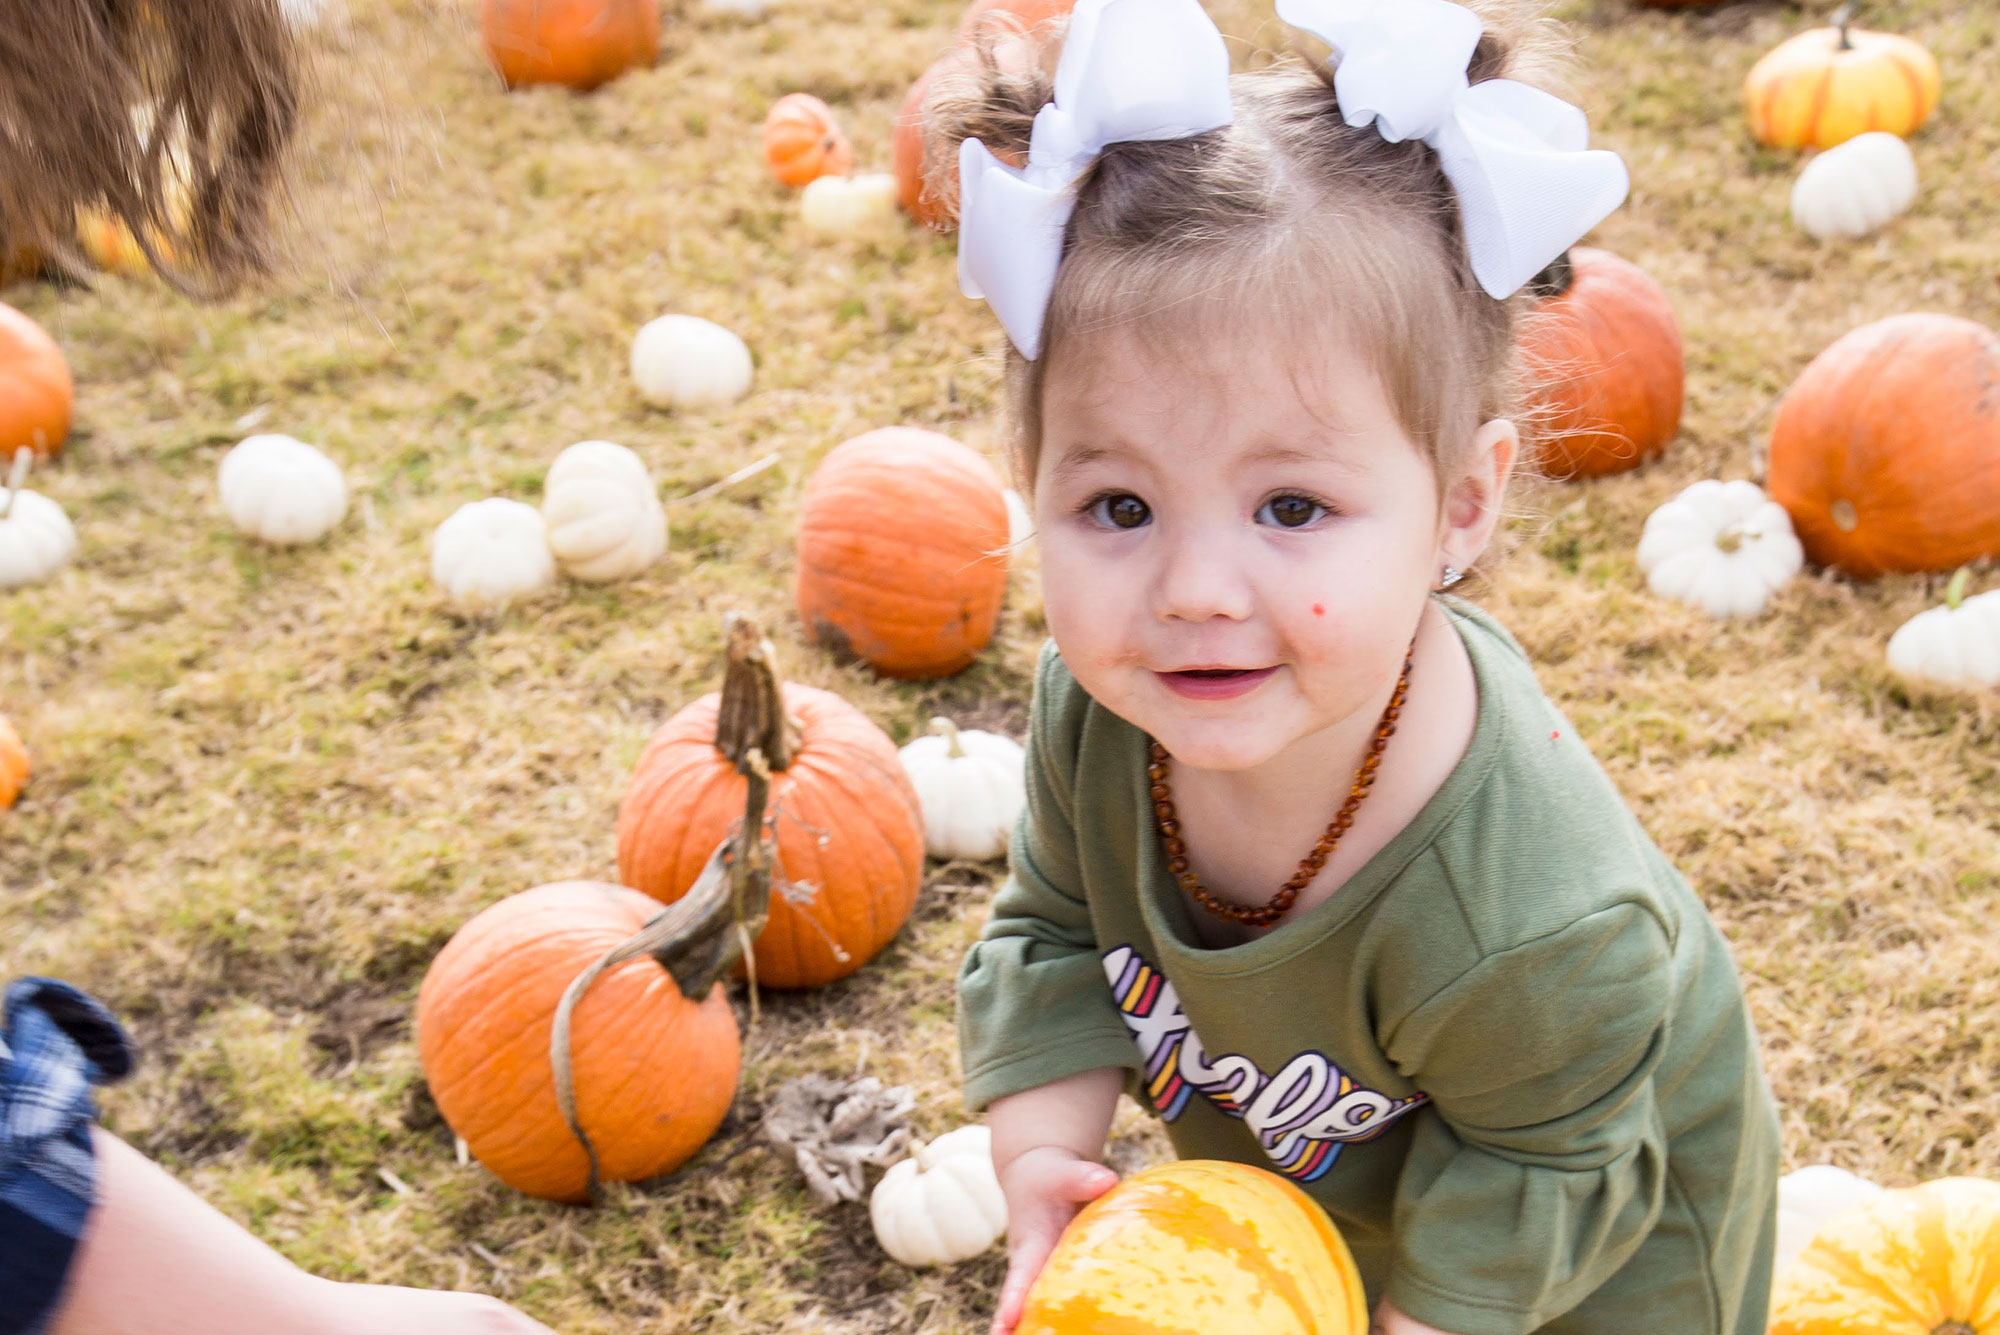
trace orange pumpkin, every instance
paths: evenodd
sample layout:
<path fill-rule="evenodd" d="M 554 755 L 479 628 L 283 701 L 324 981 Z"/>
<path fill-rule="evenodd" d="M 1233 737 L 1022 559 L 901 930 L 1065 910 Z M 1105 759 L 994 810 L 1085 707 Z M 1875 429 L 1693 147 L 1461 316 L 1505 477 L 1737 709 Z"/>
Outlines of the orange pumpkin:
<path fill-rule="evenodd" d="M 31 448 L 38 458 L 47 459 L 59 451 L 70 425 L 75 383 L 59 347 L 37 323 L 11 306 L 0 304 L 0 461 L 11 460 L 21 447 Z"/>
<path fill-rule="evenodd" d="M 934 80 L 959 57 L 949 54 L 935 63 L 912 84 L 900 108 L 892 140 L 892 170 L 896 178 L 899 203 L 916 222 L 939 231 L 950 231 L 956 224 L 956 202 L 940 199 L 926 183 L 927 160 L 924 143 L 923 103 Z"/>
<path fill-rule="evenodd" d="M 822 176 L 847 174 L 853 167 L 852 148 L 825 102 L 807 93 L 790 93 L 779 99 L 769 110 L 763 132 L 765 159 L 775 179 L 788 186 L 801 187 Z"/>
<path fill-rule="evenodd" d="M 984 30 L 1005 25 L 1024 31 L 1032 29 L 1053 18 L 1070 15 L 1076 0 L 972 0 L 961 19 L 957 39 L 962 43 L 972 40 Z"/>
<path fill-rule="evenodd" d="M 1947 571 L 1982 557 L 2000 555 L 2000 371 L 2000 335 L 1969 320 L 1941 314 L 1914 313 L 1894 316 L 1852 330 L 1817 356 L 1785 393 L 1774 421 L 1767 465 L 1767 490 L 1789 513 L 1808 558 L 1868 580 L 1888 571 Z"/>
<path fill-rule="evenodd" d="M 1529 381 L 1529 420 L 1544 442 L 1539 461 L 1544 471 L 1555 477 L 1601 476 L 1627 470 L 1658 455 L 1677 433 L 1683 405 L 1685 374 L 1682 340 L 1671 305 L 1657 283 L 1639 267 L 1606 251 L 1578 246 L 1549 270 L 1549 280 L 1535 290 L 1543 299 L 1524 319 L 1519 342 L 1523 366 Z"/>
<path fill-rule="evenodd" d="M 2000 1184 L 1973 1178 L 1948 1178 L 1889 1192 L 1837 1214 L 1776 1277 L 1769 1335 L 2000 1335 Z"/>
<path fill-rule="evenodd" d="M 961 671 L 984 649 L 993 634 L 1007 581 L 1008 523 L 1003 484 L 994 468 L 976 452 L 940 433 L 891 426 L 856 436 L 825 455 L 808 484 L 798 525 L 796 598 L 799 616 L 814 640 L 838 654 L 859 657 L 885 676 L 928 679 Z"/>
<path fill-rule="evenodd" d="M 588 1197 L 590 1157 L 565 1123 L 558 1102 L 550 1060 L 552 1019 L 568 985 L 610 949 L 629 939 L 660 909 L 656 901 L 622 886 L 575 880 L 541 886 L 497 902 L 460 928 L 432 963 L 419 990 L 416 1024 L 420 1059 L 438 1109 L 473 1154 L 507 1185 L 541 1198 L 579 1203 Z M 628 1182 L 667 1173 L 685 1161 L 713 1135 L 733 1100 L 740 1064 L 740 1041 L 733 1014 L 719 983 L 694 1000 L 683 996 L 672 975 L 650 959 L 636 959 L 606 971 L 576 1005 L 571 1021 L 571 1057 L 577 1119 L 595 1146 L 602 1177 Z"/>
<path fill-rule="evenodd" d="M 1935 58 L 1917 42 L 1899 35 L 1852 29 L 1844 12 L 1833 27 L 1810 30 L 1788 39 L 1756 62 L 1744 81 L 1744 97 L 1753 135 L 1763 144 L 1779 148 L 1832 147 L 1867 131 L 1885 131 L 1906 137 L 1920 127 L 1939 102 L 1942 80 Z"/>
<path fill-rule="evenodd" d="M 1162 1164 L 1137 1173 L 1085 1207 L 1065 1230 L 1028 1296 L 1016 1335 L 1065 1335 L 1070 1332 L 1116 1331 L 1121 1335 L 1172 1335 L 1198 1329 L 1205 1335 L 1361 1335 L 1369 1327 L 1362 1279 L 1344 1242 L 1324 1212 L 1294 1184 L 1266 1170 L 1231 1162 L 1189 1160 Z"/>
<path fill-rule="evenodd" d="M 823 985 L 856 971 L 892 939 L 911 911 L 921 883 L 924 842 L 919 804 L 890 737 L 852 706 L 828 691 L 787 683 L 781 688 L 785 711 L 799 725 L 796 746 L 774 764 L 766 828 L 776 847 L 775 885 L 766 924 L 752 947 L 757 983 L 790 988 Z M 712 693 L 683 708 L 653 734 L 629 782 L 619 813 L 617 841 L 620 880 L 664 902 L 675 902 L 695 884 L 710 853 L 743 818 L 747 780 L 717 745 L 721 695 Z"/>
<path fill-rule="evenodd" d="M 509 88 L 532 84 L 560 84 L 579 90 L 590 90 L 635 67 L 649 66 L 657 59 L 660 28 L 658 0 L 480 0 L 479 29 L 492 65 Z"/>
<path fill-rule="evenodd" d="M 8 718 L 0 714 L 0 810 L 12 808 L 32 769 L 31 758 L 24 744 Z"/>

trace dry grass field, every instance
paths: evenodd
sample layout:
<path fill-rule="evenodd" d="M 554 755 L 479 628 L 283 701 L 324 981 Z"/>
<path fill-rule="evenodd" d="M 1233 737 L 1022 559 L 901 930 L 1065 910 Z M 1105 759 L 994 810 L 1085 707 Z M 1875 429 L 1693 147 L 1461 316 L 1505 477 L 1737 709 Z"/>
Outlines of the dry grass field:
<path fill-rule="evenodd" d="M 711 1145 L 672 1179 L 613 1190 L 595 1213 L 528 1200 L 457 1159 L 418 1070 L 410 1019 L 422 971 L 458 924 L 500 897 L 550 879 L 615 876 L 613 826 L 626 774 L 654 726 L 716 681 L 722 611 L 744 607 L 772 627 L 788 676 L 840 691 L 903 741 L 938 711 L 1019 733 L 1042 629 L 1033 569 L 1018 574 L 995 646 L 957 679 L 894 685 L 810 648 L 790 608 L 791 532 L 804 479 L 825 450 L 873 425 L 923 424 L 995 451 L 998 326 L 955 290 L 952 241 L 902 224 L 860 241 L 815 238 L 761 163 L 757 127 L 775 96 L 802 88 L 834 104 L 865 168 L 882 169 L 903 90 L 951 38 L 957 0 L 780 0 L 762 22 L 669 11 L 661 60 L 592 94 L 501 91 L 479 54 L 468 0 L 349 0 L 312 39 L 311 117 L 287 203 L 288 268 L 251 294 L 199 307 L 146 280 L 8 291 L 66 350 L 78 382 L 78 428 L 64 456 L 34 480 L 77 520 L 80 559 L 51 583 L 0 596 L 0 703 L 35 751 L 39 772 L 0 828 L 0 965 L 75 979 L 127 1016 L 146 1048 L 141 1074 L 106 1097 L 108 1123 L 289 1256 L 329 1276 L 495 1291 L 565 1332 L 970 1332 L 984 1328 L 1000 1260 L 913 1275 L 875 1249 L 862 1206 L 821 1207 L 752 1133 L 762 1104 L 785 1078 L 817 1069 L 913 1085 L 927 1134 L 960 1120 L 951 978 L 992 888 L 981 875 L 938 876 L 895 945 L 851 980 L 810 994 L 766 995 L 735 1112 Z M 1594 238 L 1648 267 L 1672 296 L 1687 337 L 1689 396 L 1683 434 L 1660 462 L 1622 478 L 1522 491 L 1513 551 L 1479 595 L 1529 646 L 1547 686 L 1734 941 L 1783 1111 L 1790 1164 L 1830 1160 L 1894 1184 L 2000 1166 L 2000 698 L 1911 693 L 1883 665 L 1887 635 L 1941 591 L 1941 579 L 1805 577 L 1753 622 L 1720 624 L 1649 595 L 1632 559 L 1644 515 L 1692 479 L 1754 475 L 1777 396 L 1817 350 L 1859 322 L 1916 309 L 2000 324 L 2000 9 L 1956 0 L 1879 0 L 1865 21 L 1925 41 L 1944 66 L 1944 104 L 1913 142 L 1925 186 L 1915 211 L 1864 243 L 1813 244 L 1785 216 L 1795 159 L 1751 143 L 1737 89 L 1757 54 L 1825 13 L 1757 0 L 1682 14 L 1567 0 L 1581 55 L 1575 86 L 1598 135 L 1632 164 L 1633 198 Z M 563 590 L 493 618 L 455 613 L 428 579 L 427 535 L 461 503 L 494 494 L 532 501 L 557 450 L 594 436 L 634 447 L 660 479 L 674 529 L 670 557 L 634 583 Z M 300 435 L 343 461 L 355 493 L 349 520 L 321 545 L 272 552 L 235 535 L 217 507 L 215 463 L 252 428 Z M 712 414 L 649 410 L 625 369 L 632 333 L 667 310 L 705 315 L 741 332 L 759 363 L 752 395 Z M 1243 53 L 1281 41 L 1267 4 L 1214 6 Z M 783 462 L 732 490 L 676 501 L 773 450 Z M 1129 1160 L 1159 1147 L 1129 1108 L 1118 1133 Z"/>

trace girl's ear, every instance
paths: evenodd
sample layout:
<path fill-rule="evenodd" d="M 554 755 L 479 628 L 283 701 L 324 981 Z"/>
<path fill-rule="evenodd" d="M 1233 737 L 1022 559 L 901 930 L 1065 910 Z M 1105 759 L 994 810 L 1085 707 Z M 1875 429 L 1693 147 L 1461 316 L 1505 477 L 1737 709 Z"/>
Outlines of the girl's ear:
<path fill-rule="evenodd" d="M 1501 500 L 1518 455 L 1521 438 L 1513 421 L 1501 418 L 1486 422 L 1477 431 L 1466 466 L 1444 491 L 1440 518 L 1439 563 L 1462 571 L 1471 567 L 1486 548 L 1501 517 Z"/>

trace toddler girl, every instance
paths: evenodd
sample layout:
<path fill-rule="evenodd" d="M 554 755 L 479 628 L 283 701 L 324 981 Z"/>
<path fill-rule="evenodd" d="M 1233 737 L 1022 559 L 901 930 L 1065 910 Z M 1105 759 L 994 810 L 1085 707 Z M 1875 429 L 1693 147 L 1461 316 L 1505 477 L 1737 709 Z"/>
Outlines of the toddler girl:
<path fill-rule="evenodd" d="M 1491 617 L 1444 593 L 1487 547 L 1519 444 L 1508 399 L 1513 294 L 1623 199 L 1626 175 L 1615 155 L 1585 150 L 1581 112 L 1508 77 L 1519 43 L 1445 0 L 1280 0 L 1279 17 L 1328 43 L 1332 59 L 1230 77 L 1222 40 L 1194 0 L 1081 0 L 1055 66 L 1016 39 L 928 108 L 939 147 L 958 149 L 962 285 L 991 304 L 1007 330 L 1018 478 L 1031 490 L 1050 635 L 1035 682 L 1025 813 L 990 921 L 961 971 L 960 1020 L 968 1102 L 988 1111 L 1011 1216 L 1009 1269 L 994 1329 L 1008 1330 L 1065 1222 L 1116 1179 L 1099 1161 L 1121 1088 L 1162 1117 L 1179 1154 L 1259 1164 L 1291 1178 L 1325 1207 L 1354 1251 L 1382 1332 L 1762 1334 L 1772 1256 L 1778 1128 L 1739 981 L 1721 934 L 1538 685 L 1522 650 Z"/>

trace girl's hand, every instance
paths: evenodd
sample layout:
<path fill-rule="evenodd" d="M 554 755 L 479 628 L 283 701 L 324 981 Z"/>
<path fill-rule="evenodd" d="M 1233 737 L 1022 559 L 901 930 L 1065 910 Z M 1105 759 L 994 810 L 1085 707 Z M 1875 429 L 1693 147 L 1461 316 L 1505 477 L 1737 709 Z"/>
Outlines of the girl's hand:
<path fill-rule="evenodd" d="M 1040 1273 L 1064 1228 L 1086 1203 L 1107 1192 L 1119 1180 L 1112 1170 L 1061 1147 L 1043 1146 L 1025 1151 L 1009 1163 L 1001 1183 L 1009 1211 L 1008 1244 L 1009 1265 L 991 1330 L 993 1335 L 1008 1335 L 1018 1324 L 1028 1291 Z"/>

